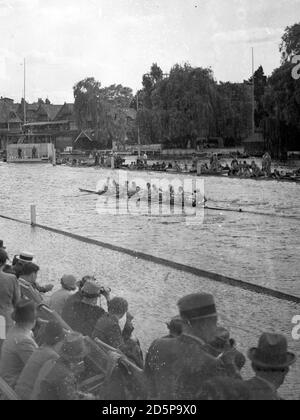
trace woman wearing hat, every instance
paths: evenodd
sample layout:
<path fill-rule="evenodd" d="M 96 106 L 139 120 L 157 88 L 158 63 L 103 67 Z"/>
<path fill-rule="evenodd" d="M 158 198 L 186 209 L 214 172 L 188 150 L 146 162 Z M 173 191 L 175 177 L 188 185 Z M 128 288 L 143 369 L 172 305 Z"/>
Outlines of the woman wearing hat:
<path fill-rule="evenodd" d="M 289 372 L 290 368 L 296 361 L 296 356 L 288 351 L 288 345 L 287 340 L 284 336 L 277 334 L 264 333 L 260 338 L 259 343 L 257 348 L 249 349 L 248 356 L 252 363 L 252 367 L 256 375 L 255 377 L 247 382 L 251 395 L 251 400 L 280 400 L 278 393 L 279 388 L 282 386 Z"/>

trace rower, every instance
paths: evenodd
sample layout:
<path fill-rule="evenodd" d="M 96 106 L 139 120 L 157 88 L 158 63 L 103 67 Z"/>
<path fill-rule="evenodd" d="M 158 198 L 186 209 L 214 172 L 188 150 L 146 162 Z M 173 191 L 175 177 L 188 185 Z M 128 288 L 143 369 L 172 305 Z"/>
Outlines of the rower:
<path fill-rule="evenodd" d="M 135 195 L 141 191 L 139 190 L 141 190 L 139 186 L 138 185 L 137 187 L 135 182 L 132 182 L 132 186 L 130 190 L 128 190 L 127 195 L 128 193 L 128 198 L 130 199 Z"/>
<path fill-rule="evenodd" d="M 104 189 L 97 191 L 99 195 L 102 195 L 108 192 L 109 189 L 110 177 L 108 177 L 105 184 L 104 183 L 103 188 Z"/>

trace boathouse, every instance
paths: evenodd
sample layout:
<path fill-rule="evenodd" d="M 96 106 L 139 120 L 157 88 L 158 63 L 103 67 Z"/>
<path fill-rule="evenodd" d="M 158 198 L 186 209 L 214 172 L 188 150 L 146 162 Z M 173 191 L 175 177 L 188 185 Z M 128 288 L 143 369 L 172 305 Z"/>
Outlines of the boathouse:
<path fill-rule="evenodd" d="M 68 147 L 72 147 L 74 141 L 78 135 L 78 130 L 75 119 L 74 109 L 74 105 L 65 103 L 64 105 L 40 104 L 40 105 L 36 113 L 36 118 L 34 122 L 30 122 L 24 125 L 24 130 L 26 139 L 24 143 L 53 143 L 55 147 L 58 151 L 62 151 Z"/>

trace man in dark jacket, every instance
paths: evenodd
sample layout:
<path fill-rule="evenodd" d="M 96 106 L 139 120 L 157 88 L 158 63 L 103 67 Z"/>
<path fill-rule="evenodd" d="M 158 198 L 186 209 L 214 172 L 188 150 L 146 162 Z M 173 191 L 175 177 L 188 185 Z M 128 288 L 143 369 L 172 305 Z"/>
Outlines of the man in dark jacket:
<path fill-rule="evenodd" d="M 185 324 L 182 334 L 174 338 L 167 338 L 156 340 L 150 348 L 146 360 L 145 372 L 149 380 L 150 397 L 155 399 L 178 400 L 195 400 L 203 383 L 217 376 L 231 376 L 240 379 L 237 369 L 234 364 L 233 357 L 230 350 L 222 355 L 208 343 L 214 342 L 217 332 L 217 312 L 213 296 L 206 294 L 194 294 L 185 297 L 178 302 L 180 314 Z"/>
<path fill-rule="evenodd" d="M 61 325 L 53 321 L 51 321 L 46 325 L 44 333 L 44 340 L 43 345 L 34 352 L 26 364 L 18 380 L 15 390 L 18 396 L 23 400 L 29 400 L 34 386 L 40 371 L 45 364 L 46 363 L 51 360 L 58 360 L 59 356 L 59 349 L 64 338 L 65 334 Z"/>
<path fill-rule="evenodd" d="M 120 320 L 125 316 L 128 311 L 128 304 L 126 300 L 122 298 L 115 298 L 110 301 L 109 308 L 109 312 L 102 316 L 97 323 L 94 330 L 93 337 L 98 338 L 105 343 L 116 349 L 120 348 L 124 345 L 124 341 L 121 328 L 119 324 L 119 320 Z"/>
<path fill-rule="evenodd" d="M 68 325 L 74 330 L 86 336 L 92 337 L 93 332 L 96 325 L 99 319 L 106 313 L 104 309 L 98 306 L 98 300 L 100 296 L 101 292 L 101 286 L 94 280 L 91 279 L 86 282 L 81 290 L 81 301 L 75 301 L 73 305 L 73 313 L 71 318 L 70 316 Z"/>
<path fill-rule="evenodd" d="M 75 322 L 76 318 L 76 312 L 81 305 L 80 304 L 84 298 L 83 288 L 87 282 L 91 282 L 93 284 L 98 281 L 94 277 L 90 276 L 84 276 L 81 281 L 77 283 L 78 291 L 67 299 L 62 311 L 62 318 L 67 324 L 71 326 Z M 108 289 L 101 288 L 101 296 L 104 296 L 108 304 L 110 300 L 110 293 Z M 94 314 L 100 311 L 94 310 Z M 100 307 L 102 316 L 103 311 Z M 100 318 L 97 315 L 96 318 Z M 98 296 L 100 296 L 100 291 Z"/>
<path fill-rule="evenodd" d="M 0 376 L 13 388 L 14 388 L 23 369 L 31 356 L 38 347 L 33 337 L 32 331 L 36 323 L 36 308 L 34 303 L 26 300 L 22 300 L 17 303 L 14 313 L 12 315 L 15 325 L 10 329 L 6 339 L 3 344 L 0 363 Z"/>
<path fill-rule="evenodd" d="M 132 335 L 134 328 L 132 323 L 133 317 L 128 311 L 128 303 L 125 299 L 116 297 L 109 302 L 108 308 L 108 312 L 101 317 L 97 323 L 93 333 L 93 338 L 97 338 L 114 348 L 121 351 L 132 361 L 139 367 L 143 368 L 144 363 L 142 351 L 141 350 L 139 341 L 132 338 Z M 125 323 L 124 328 L 122 326 L 122 319 Z"/>
<path fill-rule="evenodd" d="M 77 333 L 71 333 L 66 336 L 62 347 L 61 356 L 58 360 L 51 360 L 47 362 L 41 370 L 33 391 L 31 398 L 33 400 L 51 400 L 55 401 L 64 400 L 78 400 L 82 397 L 78 387 L 78 379 L 84 368 L 84 360 L 87 354 L 87 350 L 83 336 Z"/>

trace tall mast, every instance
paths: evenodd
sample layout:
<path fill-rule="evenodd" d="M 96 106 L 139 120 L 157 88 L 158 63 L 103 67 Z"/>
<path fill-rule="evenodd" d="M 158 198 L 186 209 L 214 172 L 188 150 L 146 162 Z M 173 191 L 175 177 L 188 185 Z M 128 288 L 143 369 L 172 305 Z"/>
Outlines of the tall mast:
<path fill-rule="evenodd" d="M 137 126 L 138 134 L 138 156 L 141 157 L 141 146 L 140 135 L 140 131 L 139 122 L 138 124 L 138 128 Z M 139 90 L 137 93 L 137 115 L 139 111 Z"/>
<path fill-rule="evenodd" d="M 26 124 L 26 60 L 24 57 L 24 124 Z"/>
<path fill-rule="evenodd" d="M 254 53 L 254 49 L 252 46 L 252 133 L 254 136 L 255 132 L 255 76 L 255 72 Z"/>

